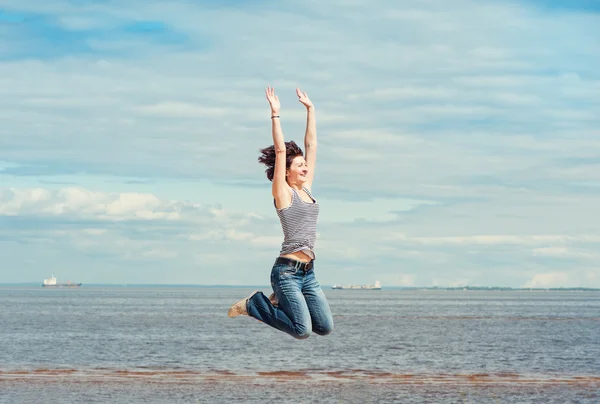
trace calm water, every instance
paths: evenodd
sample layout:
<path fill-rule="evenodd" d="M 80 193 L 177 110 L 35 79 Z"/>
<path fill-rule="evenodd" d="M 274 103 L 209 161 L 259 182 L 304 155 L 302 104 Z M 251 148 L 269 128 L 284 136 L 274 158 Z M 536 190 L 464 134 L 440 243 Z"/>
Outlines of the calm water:
<path fill-rule="evenodd" d="M 399 402 L 406 403 L 596 403 L 600 402 L 600 292 L 360 291 L 326 290 L 336 325 L 333 335 L 298 341 L 249 317 L 227 318 L 227 307 L 252 291 L 238 288 L 84 287 L 70 290 L 17 287 L 0 287 L 0 403 L 230 403 L 234 402 L 329 403 Z"/>

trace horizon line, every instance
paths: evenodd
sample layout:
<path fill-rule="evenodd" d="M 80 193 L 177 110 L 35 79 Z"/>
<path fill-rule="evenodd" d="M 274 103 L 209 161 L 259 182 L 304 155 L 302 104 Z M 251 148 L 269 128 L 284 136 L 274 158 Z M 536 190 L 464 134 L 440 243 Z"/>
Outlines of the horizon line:
<path fill-rule="evenodd" d="M 577 286 L 532 287 L 490 286 L 478 286 L 474 285 L 454 286 L 413 286 L 389 285 L 381 288 L 383 289 L 391 289 L 428 290 L 435 289 L 458 290 L 481 289 L 527 290 L 555 290 L 568 289 L 573 290 L 600 291 L 600 288 Z M 82 283 L 79 287 L 88 286 L 97 286 L 124 287 L 132 286 L 136 287 L 143 286 L 147 287 L 151 286 L 156 287 L 192 287 L 215 288 L 268 288 L 272 285 L 262 285 L 242 284 L 238 285 L 216 284 L 173 283 Z M 0 282 L 0 286 L 43 286 L 40 282 Z M 330 288 L 336 284 L 322 284 L 323 288 Z M 348 290 L 370 290 L 368 289 L 345 289 Z M 57 288 L 64 288 L 60 286 Z"/>

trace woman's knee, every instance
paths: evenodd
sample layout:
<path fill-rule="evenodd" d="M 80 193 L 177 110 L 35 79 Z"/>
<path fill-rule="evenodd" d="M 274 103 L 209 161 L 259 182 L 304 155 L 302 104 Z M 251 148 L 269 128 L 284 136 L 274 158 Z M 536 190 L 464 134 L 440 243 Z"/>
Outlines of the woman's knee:
<path fill-rule="evenodd" d="M 320 335 L 320 336 L 324 336 L 328 335 L 332 333 L 334 329 L 333 322 L 317 327 L 313 328 L 314 333 Z"/>
<path fill-rule="evenodd" d="M 319 317 L 314 323 L 313 321 L 312 327 L 314 332 L 319 335 L 324 336 L 328 335 L 332 333 L 334 328 L 334 323 L 333 318 L 330 314 Z"/>
<path fill-rule="evenodd" d="M 301 340 L 306 339 L 310 337 L 311 333 L 310 331 L 307 332 L 297 333 L 293 335 L 295 339 Z"/>
<path fill-rule="evenodd" d="M 295 338 L 300 340 L 309 338 L 312 332 L 311 326 L 309 325 L 300 324 L 295 326 L 292 336 Z"/>

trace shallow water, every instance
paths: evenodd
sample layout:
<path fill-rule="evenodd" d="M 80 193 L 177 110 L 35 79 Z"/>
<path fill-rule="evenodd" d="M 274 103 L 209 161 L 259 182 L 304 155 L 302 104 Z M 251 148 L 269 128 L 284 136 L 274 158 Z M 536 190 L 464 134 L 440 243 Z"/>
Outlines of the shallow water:
<path fill-rule="evenodd" d="M 70 290 L 17 287 L 0 287 L 0 403 L 41 402 L 79 403 L 240 402 L 349 402 L 524 403 L 600 402 L 600 292 L 586 292 L 325 290 L 334 314 L 335 331 L 327 337 L 315 336 L 301 342 L 248 317 L 229 319 L 226 314 L 229 305 L 252 291 L 244 288 L 106 287 L 85 287 Z"/>

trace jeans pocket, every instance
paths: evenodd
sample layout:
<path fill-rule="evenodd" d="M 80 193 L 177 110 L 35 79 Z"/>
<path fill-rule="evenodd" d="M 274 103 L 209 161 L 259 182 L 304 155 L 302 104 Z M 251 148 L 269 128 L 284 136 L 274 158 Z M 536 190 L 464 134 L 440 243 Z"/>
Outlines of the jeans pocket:
<path fill-rule="evenodd" d="M 284 266 L 280 268 L 279 269 L 279 276 L 282 277 L 291 276 L 295 274 L 298 270 L 297 268 L 289 266 Z"/>

